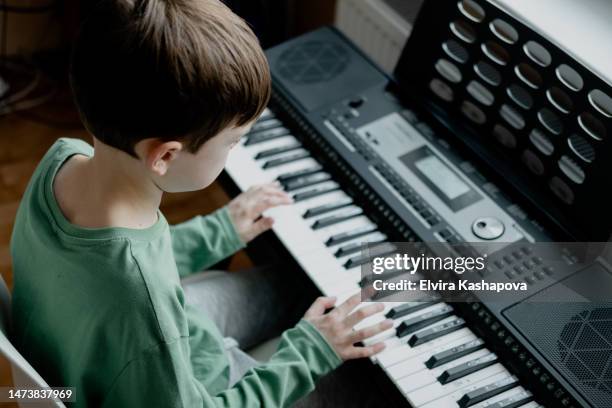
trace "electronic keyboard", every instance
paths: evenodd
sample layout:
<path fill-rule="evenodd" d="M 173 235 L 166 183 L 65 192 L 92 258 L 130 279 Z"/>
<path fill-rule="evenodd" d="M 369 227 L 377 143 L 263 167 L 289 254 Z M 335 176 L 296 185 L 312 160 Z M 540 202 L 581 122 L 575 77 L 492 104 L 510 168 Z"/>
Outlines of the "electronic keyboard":
<path fill-rule="evenodd" d="M 367 284 L 362 268 L 372 260 L 372 254 L 362 250 L 367 243 L 378 249 L 377 256 L 395 252 L 397 242 L 419 243 L 433 251 L 463 243 L 496 245 L 482 280 L 528 283 L 529 289 L 523 294 L 495 301 L 477 296 L 461 302 L 447 302 L 442 296 L 420 301 L 403 301 L 380 295 L 385 311 L 362 322 L 360 327 L 391 317 L 395 327 L 365 342 L 385 341 L 386 349 L 371 361 L 383 371 L 410 407 L 612 407 L 612 303 L 604 295 L 612 293 L 611 259 L 602 250 L 586 262 L 573 244 L 579 241 L 606 241 L 611 219 L 603 210 L 611 199 L 600 196 L 596 187 L 610 166 L 608 134 L 612 134 L 612 93 L 606 81 L 496 3 L 466 0 L 457 2 L 425 2 L 393 78 L 386 75 L 335 29 L 323 28 L 267 50 L 273 77 L 273 100 L 229 158 L 225 172 L 238 189 L 277 180 L 296 203 L 268 211 L 275 220 L 273 234 L 324 295 L 337 296 L 340 303 Z M 560 261 L 552 264 L 541 252 L 540 242 L 567 242 L 559 245 Z M 597 288 L 596 293 L 583 288 L 586 280 Z"/>

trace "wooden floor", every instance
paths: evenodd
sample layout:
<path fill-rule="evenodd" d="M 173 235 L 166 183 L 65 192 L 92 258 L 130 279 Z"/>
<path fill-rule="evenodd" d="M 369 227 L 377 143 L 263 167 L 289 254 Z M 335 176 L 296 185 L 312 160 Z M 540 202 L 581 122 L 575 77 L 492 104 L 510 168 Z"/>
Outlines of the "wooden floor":
<path fill-rule="evenodd" d="M 0 273 L 11 289 L 12 285 L 12 274 L 9 248 L 10 236 L 14 219 L 19 203 L 28 181 L 38 162 L 50 146 L 60 137 L 73 137 L 91 140 L 81 125 L 68 92 L 64 91 L 57 96 L 54 101 L 32 112 L 0 116 Z M 210 212 L 228 202 L 229 198 L 220 186 L 216 183 L 202 192 L 169 195 L 164 198 L 162 209 L 170 223 L 176 223 L 190 218 L 198 214 Z M 244 268 L 250 266 L 250 261 L 244 251 L 234 256 L 230 265 L 231 270 Z M 0 386 L 12 384 L 8 365 L 5 359 L 0 356 Z"/>

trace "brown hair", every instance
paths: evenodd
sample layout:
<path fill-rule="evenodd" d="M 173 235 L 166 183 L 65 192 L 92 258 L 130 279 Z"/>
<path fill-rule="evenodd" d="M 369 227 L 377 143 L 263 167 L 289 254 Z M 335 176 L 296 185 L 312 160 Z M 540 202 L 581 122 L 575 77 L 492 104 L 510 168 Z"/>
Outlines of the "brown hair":
<path fill-rule="evenodd" d="M 266 58 L 255 35 L 246 23 L 218 0 L 101 0 L 83 24 L 73 51 L 70 76 L 72 90 L 84 124 L 93 135 L 103 142 L 134 155 L 134 145 L 142 139 L 156 137 L 165 140 L 183 140 L 191 152 L 195 152 L 204 142 L 228 126 L 242 126 L 256 119 L 267 105 L 270 95 L 270 74 Z"/>

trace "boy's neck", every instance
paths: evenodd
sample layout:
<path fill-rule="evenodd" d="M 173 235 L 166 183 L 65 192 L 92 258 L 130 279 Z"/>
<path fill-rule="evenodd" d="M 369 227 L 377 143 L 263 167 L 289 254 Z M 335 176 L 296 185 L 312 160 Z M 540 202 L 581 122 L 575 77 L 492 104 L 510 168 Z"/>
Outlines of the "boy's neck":
<path fill-rule="evenodd" d="M 153 182 L 144 171 L 142 165 L 132 157 L 94 139 L 95 156 L 88 158 L 82 156 L 74 157 L 59 171 L 55 184 L 55 194 L 65 216 L 75 225 L 91 228 L 120 227 L 138 229 L 148 228 L 157 222 L 159 207 L 163 192 Z"/>

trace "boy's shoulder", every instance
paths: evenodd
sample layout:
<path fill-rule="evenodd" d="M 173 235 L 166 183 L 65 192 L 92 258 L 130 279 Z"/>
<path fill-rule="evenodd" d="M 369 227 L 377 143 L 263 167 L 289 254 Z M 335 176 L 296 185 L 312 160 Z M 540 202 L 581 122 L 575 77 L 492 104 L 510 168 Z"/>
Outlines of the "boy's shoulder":
<path fill-rule="evenodd" d="M 60 138 L 54 142 L 41 159 L 31 178 L 25 198 L 27 198 L 27 195 L 33 184 L 46 180 L 51 181 L 46 178 L 53 175 L 69 157 L 76 154 L 93 155 L 93 147 L 83 140 L 72 138 Z"/>
<path fill-rule="evenodd" d="M 75 154 L 84 154 L 89 156 L 93 155 L 94 150 L 92 146 L 84 140 L 76 138 L 70 138 L 64 137 L 56 140 L 43 157 L 41 163 L 49 159 L 54 160 L 65 158 Z"/>

